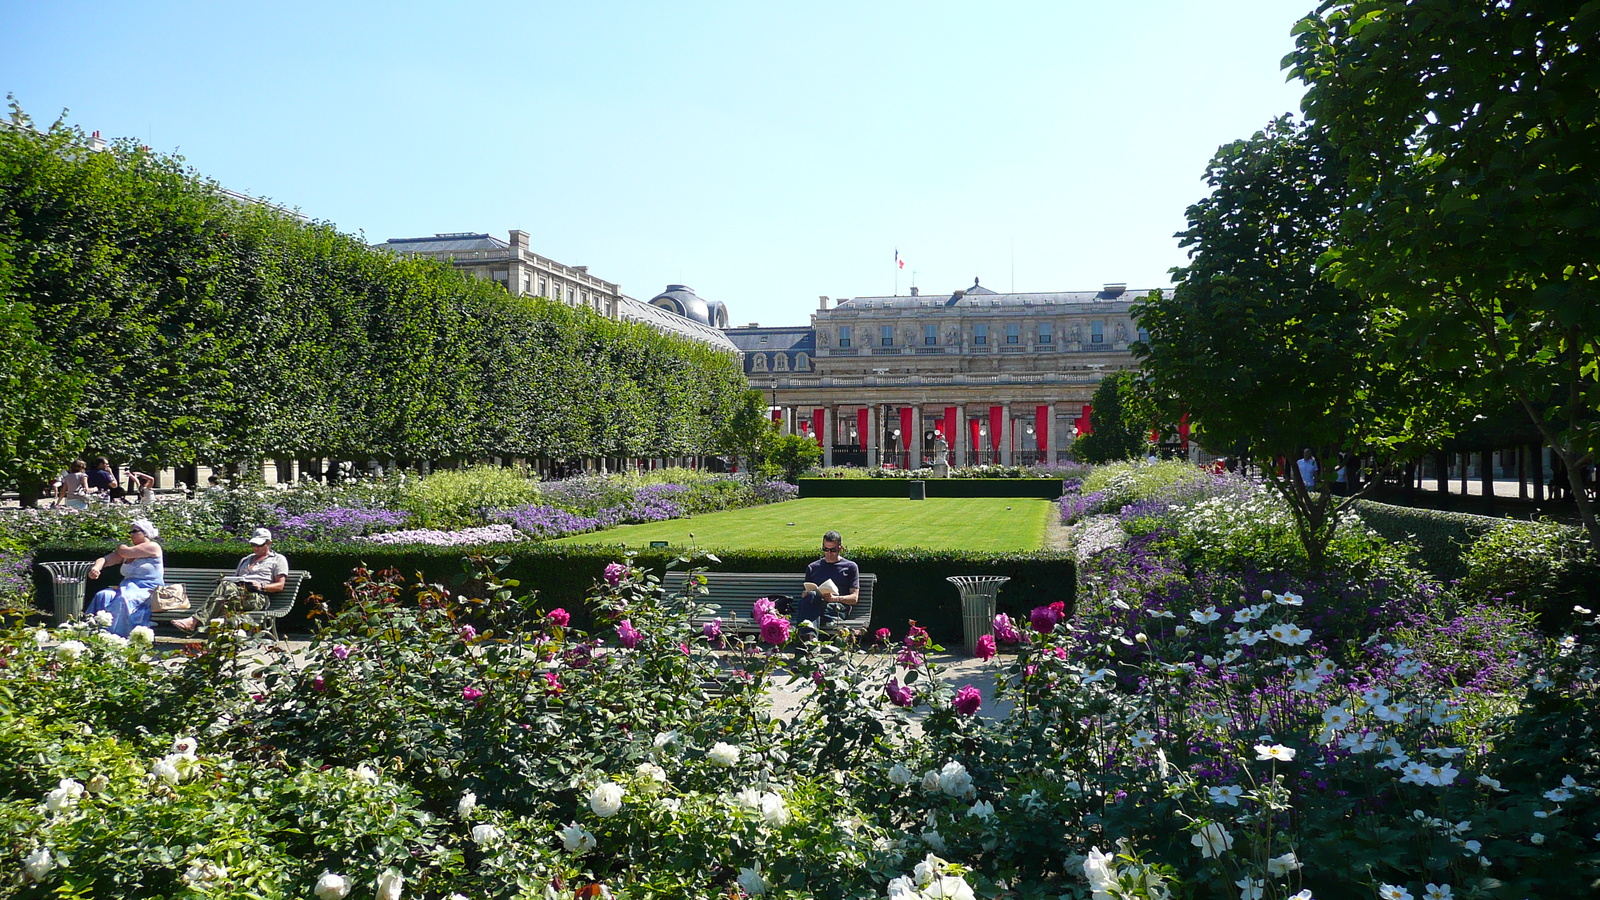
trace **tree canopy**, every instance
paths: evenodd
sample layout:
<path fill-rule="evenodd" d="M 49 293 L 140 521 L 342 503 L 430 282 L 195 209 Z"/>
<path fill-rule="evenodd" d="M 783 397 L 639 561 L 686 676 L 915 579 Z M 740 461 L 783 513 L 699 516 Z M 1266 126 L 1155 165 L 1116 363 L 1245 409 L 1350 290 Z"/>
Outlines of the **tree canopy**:
<path fill-rule="evenodd" d="M 1134 374 L 1127 371 L 1109 373 L 1102 379 L 1093 395 L 1090 419 L 1090 432 L 1078 438 L 1074 445 L 1074 454 L 1081 462 L 1102 463 L 1143 457 L 1148 447 L 1148 434 L 1152 421 L 1138 391 Z"/>
<path fill-rule="evenodd" d="M 1332 275 L 1339 283 L 1381 297 L 1401 313 L 1396 329 L 1413 351 L 1477 397 L 1513 397 L 1566 464 L 1583 521 L 1593 537 L 1600 540 L 1600 525 L 1576 479 L 1600 450 L 1600 198 L 1600 92 L 1594 59 L 1600 51 L 1600 5 L 1570 0 L 1330 0 L 1297 25 L 1297 48 L 1285 62 L 1308 87 L 1303 106 L 1310 119 L 1326 132 L 1348 166 L 1352 200 L 1342 222 L 1339 245 L 1328 254 Z"/>
<path fill-rule="evenodd" d="M 432 460 L 500 455 L 555 458 L 696 455 L 720 451 L 726 420 L 748 387 L 733 356 L 702 344 L 545 300 L 510 297 L 499 285 L 465 277 L 442 263 L 379 252 L 325 223 L 307 222 L 268 205 L 237 201 L 172 158 L 126 142 L 92 151 L 82 132 L 59 123 L 40 130 L 14 105 L 10 127 L 0 128 L 0 332 L 14 350 L 0 368 L 0 481 L 56 469 L 74 454 L 88 452 L 164 465 L 235 462 L 271 456 L 393 457 Z"/>

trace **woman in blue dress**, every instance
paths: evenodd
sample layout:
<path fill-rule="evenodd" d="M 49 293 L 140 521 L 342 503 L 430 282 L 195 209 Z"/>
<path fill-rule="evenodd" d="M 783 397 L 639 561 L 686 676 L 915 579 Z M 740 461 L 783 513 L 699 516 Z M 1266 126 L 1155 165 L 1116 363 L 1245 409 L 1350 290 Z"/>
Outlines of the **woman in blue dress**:
<path fill-rule="evenodd" d="M 89 580 L 98 579 L 104 567 L 122 565 L 122 580 L 119 586 L 98 591 L 86 612 L 91 616 L 103 611 L 108 612 L 112 619 L 109 631 L 128 638 L 134 627 L 151 623 L 150 600 L 154 590 L 164 584 L 163 550 L 154 540 L 160 532 L 148 519 L 140 518 L 130 524 L 129 541 L 94 562 L 88 573 Z"/>

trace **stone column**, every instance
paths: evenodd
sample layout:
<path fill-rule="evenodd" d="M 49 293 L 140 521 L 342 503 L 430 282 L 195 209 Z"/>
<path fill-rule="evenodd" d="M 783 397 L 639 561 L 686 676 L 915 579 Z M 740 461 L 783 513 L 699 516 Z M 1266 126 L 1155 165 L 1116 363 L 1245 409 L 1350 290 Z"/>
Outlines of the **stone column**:
<path fill-rule="evenodd" d="M 1011 419 L 1010 401 L 1002 401 L 1001 408 L 1000 432 L 998 439 L 1000 450 L 1000 464 L 1005 465 L 1010 465 L 1013 458 L 1011 442 L 1014 429 Z"/>
<path fill-rule="evenodd" d="M 861 436 L 861 445 L 865 454 L 867 467 L 872 467 L 874 463 L 874 451 L 878 451 L 877 465 L 882 465 L 882 443 L 879 422 L 879 406 L 875 403 L 867 406 L 867 434 Z"/>
<path fill-rule="evenodd" d="M 823 422 L 821 432 L 817 437 L 822 445 L 824 467 L 831 467 L 833 463 L 832 438 L 837 428 L 838 418 L 838 407 L 823 406 Z"/>
<path fill-rule="evenodd" d="M 911 422 L 911 434 L 903 436 L 902 443 L 908 454 L 907 464 L 909 468 L 918 468 L 922 465 L 923 447 L 923 409 L 920 403 L 916 403 L 911 406 L 912 411 Z"/>

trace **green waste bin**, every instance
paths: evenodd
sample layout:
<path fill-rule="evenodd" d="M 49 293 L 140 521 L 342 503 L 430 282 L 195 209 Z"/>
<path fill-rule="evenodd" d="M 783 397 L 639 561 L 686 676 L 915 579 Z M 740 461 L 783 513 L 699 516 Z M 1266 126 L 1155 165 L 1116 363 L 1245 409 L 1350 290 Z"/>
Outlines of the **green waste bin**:
<path fill-rule="evenodd" d="M 918 479 L 913 479 L 909 481 L 909 499 L 914 500 L 922 500 L 926 499 L 926 481 Z"/>
<path fill-rule="evenodd" d="M 993 621 L 997 611 L 997 594 L 1001 585 L 1010 580 L 1008 576 L 951 576 L 946 579 L 957 586 L 961 600 L 964 637 L 968 654 L 976 655 L 978 641 L 983 635 L 992 633 Z"/>
<path fill-rule="evenodd" d="M 54 623 L 59 626 L 69 621 L 82 617 L 84 610 L 85 585 L 87 574 L 93 563 L 86 561 L 58 561 L 41 564 L 51 574 L 53 583 Z"/>

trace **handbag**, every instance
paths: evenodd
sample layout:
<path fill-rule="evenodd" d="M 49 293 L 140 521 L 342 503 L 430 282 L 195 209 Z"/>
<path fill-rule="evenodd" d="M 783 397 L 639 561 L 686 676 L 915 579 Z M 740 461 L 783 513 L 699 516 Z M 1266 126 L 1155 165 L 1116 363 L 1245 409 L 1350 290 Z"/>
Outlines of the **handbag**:
<path fill-rule="evenodd" d="M 191 609 L 185 586 L 181 584 L 166 584 L 156 588 L 150 599 L 150 608 L 152 612 L 185 611 Z"/>

